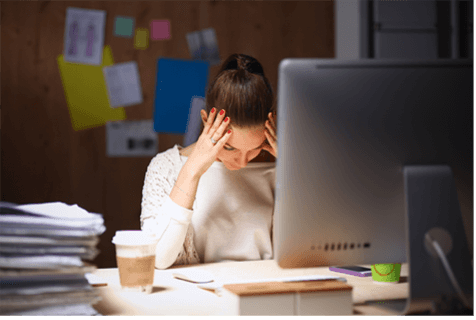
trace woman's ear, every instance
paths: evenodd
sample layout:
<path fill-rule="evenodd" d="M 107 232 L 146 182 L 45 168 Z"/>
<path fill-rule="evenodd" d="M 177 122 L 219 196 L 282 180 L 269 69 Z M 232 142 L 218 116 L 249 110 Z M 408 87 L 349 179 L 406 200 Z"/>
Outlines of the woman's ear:
<path fill-rule="evenodd" d="M 207 120 L 207 114 L 205 110 L 201 109 L 200 111 L 200 115 L 202 120 L 203 125 L 205 125 Z"/>

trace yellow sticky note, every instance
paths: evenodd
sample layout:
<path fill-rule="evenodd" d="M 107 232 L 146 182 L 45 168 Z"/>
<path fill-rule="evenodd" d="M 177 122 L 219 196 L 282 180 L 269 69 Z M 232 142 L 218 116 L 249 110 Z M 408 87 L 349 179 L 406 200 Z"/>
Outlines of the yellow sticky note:
<path fill-rule="evenodd" d="M 149 32 L 147 28 L 137 28 L 135 32 L 134 43 L 134 47 L 137 49 L 141 49 L 143 50 L 147 48 L 149 44 Z"/>
<path fill-rule="evenodd" d="M 74 131 L 105 125 L 108 121 L 123 120 L 126 118 L 124 108 L 111 108 L 108 99 L 106 85 L 102 68 L 114 64 L 112 54 L 109 46 L 106 46 L 103 51 L 103 56 L 102 65 L 88 65 L 65 62 L 62 54 L 57 57 L 57 61 L 61 77 L 72 124 Z"/>

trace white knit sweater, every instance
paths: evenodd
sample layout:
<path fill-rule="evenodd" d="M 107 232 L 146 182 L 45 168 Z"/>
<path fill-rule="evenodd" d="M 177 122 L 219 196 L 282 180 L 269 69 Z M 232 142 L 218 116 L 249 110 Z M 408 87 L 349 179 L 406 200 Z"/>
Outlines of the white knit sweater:
<path fill-rule="evenodd" d="M 142 195 L 141 229 L 155 235 L 158 240 L 156 251 L 156 268 L 164 269 L 174 265 L 203 263 L 230 260 L 256 260 L 272 258 L 272 223 L 274 208 L 275 178 L 275 163 L 250 163 L 245 167 L 236 171 L 227 170 L 222 162 L 214 162 L 200 179 L 192 211 L 173 202 L 169 196 L 181 169 L 188 158 L 179 154 L 181 147 L 176 144 L 174 147 L 156 155 L 151 161 L 146 172 Z"/>

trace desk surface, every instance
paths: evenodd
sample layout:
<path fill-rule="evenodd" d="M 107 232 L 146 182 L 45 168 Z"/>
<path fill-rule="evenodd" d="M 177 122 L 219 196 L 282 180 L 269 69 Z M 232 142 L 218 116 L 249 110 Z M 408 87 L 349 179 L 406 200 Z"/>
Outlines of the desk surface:
<path fill-rule="evenodd" d="M 374 306 L 366 305 L 365 301 L 381 301 L 393 299 L 408 298 L 408 263 L 402 264 L 400 283 L 395 284 L 375 283 L 371 277 L 359 277 L 333 272 L 327 267 L 296 269 L 281 269 L 274 260 L 266 260 L 262 261 L 226 262 L 196 265 L 164 270 L 155 270 L 153 293 L 148 295 L 140 293 L 125 292 L 121 290 L 119 276 L 117 268 L 97 269 L 94 274 L 104 279 L 108 283 L 106 287 L 97 287 L 103 299 L 93 307 L 104 315 L 230 315 L 231 311 L 227 306 L 226 298 L 219 296 L 215 293 L 198 288 L 196 284 L 191 283 L 173 278 L 172 273 L 185 268 L 197 268 L 211 272 L 215 277 L 216 281 L 227 282 L 240 282 L 256 279 L 308 275 L 337 275 L 347 279 L 347 283 L 353 287 L 352 293 L 354 304 L 354 314 L 378 314 L 382 315 L 391 314 L 387 311 Z M 370 264 L 365 266 L 370 268 Z"/>

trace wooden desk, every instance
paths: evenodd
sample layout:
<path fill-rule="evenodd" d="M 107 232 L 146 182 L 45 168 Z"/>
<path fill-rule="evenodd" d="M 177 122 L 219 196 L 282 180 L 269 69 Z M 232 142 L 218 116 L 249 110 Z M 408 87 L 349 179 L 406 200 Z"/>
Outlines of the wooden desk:
<path fill-rule="evenodd" d="M 234 315 L 232 310 L 228 307 L 226 298 L 219 296 L 215 293 L 198 288 L 195 284 L 173 278 L 172 273 L 177 272 L 183 268 L 197 268 L 209 271 L 215 276 L 216 281 L 228 282 L 235 281 L 240 282 L 248 280 L 267 278 L 308 275 L 337 275 L 347 279 L 347 283 L 353 287 L 354 314 L 369 314 L 386 315 L 391 313 L 374 306 L 365 305 L 366 301 L 384 301 L 388 299 L 395 299 L 408 298 L 408 263 L 402 264 L 401 277 L 399 284 L 382 284 L 373 282 L 371 277 L 362 278 L 329 271 L 328 267 L 297 269 L 280 269 L 274 260 L 265 260 L 263 261 L 229 262 L 206 264 L 161 270 L 155 270 L 153 291 L 150 295 L 126 292 L 121 291 L 118 272 L 117 268 L 98 269 L 93 273 L 107 281 L 107 287 L 97 287 L 103 299 L 93 307 L 104 315 Z M 430 305 L 424 305 L 422 311 Z"/>

